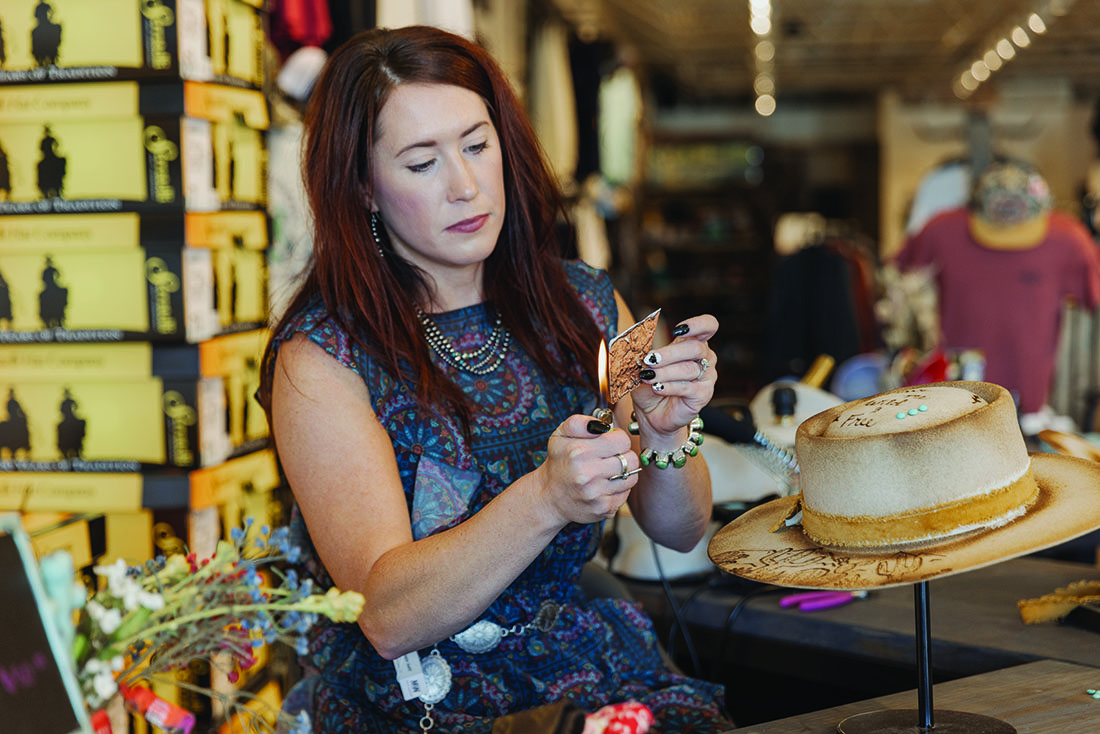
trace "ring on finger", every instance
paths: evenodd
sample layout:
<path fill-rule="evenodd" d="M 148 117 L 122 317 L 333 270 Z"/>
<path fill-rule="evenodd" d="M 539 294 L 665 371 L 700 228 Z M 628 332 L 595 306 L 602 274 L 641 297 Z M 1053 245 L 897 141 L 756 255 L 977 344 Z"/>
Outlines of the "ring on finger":
<path fill-rule="evenodd" d="M 707 358 L 703 358 L 698 361 L 699 367 L 699 371 L 697 375 L 693 380 L 694 381 L 701 380 L 711 364 Z"/>
<path fill-rule="evenodd" d="M 633 471 L 629 470 L 629 466 L 627 460 L 625 452 L 624 454 L 619 454 L 614 457 L 620 460 L 621 471 L 619 474 L 608 477 L 609 480 L 615 480 L 624 479 L 637 473 L 641 470 L 640 468 Z"/>

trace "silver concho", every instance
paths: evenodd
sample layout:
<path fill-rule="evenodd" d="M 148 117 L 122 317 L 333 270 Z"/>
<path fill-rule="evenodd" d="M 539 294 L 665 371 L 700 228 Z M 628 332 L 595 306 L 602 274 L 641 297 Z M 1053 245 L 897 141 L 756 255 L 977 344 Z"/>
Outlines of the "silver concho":
<path fill-rule="evenodd" d="M 495 648 L 500 642 L 503 636 L 504 628 L 497 624 L 488 620 L 481 620 L 450 638 L 465 652 L 474 654 L 485 653 Z"/>
<path fill-rule="evenodd" d="M 422 664 L 422 673 L 425 680 L 423 692 L 418 699 L 427 704 L 434 704 L 443 700 L 451 689 L 452 676 L 450 667 L 446 660 L 436 651 L 426 657 Z"/>

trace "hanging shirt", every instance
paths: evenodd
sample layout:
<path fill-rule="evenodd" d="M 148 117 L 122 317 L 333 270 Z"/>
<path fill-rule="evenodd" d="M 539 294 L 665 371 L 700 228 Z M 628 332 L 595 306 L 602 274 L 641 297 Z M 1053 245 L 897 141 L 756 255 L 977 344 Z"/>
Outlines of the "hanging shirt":
<path fill-rule="evenodd" d="M 546 153 L 547 158 L 559 181 L 566 185 L 573 181 L 577 166 L 578 144 L 576 105 L 568 51 L 568 32 L 563 24 L 551 22 L 538 29 L 533 40 L 530 64 L 532 70 L 529 93 L 529 111 L 532 124 Z"/>
<path fill-rule="evenodd" d="M 895 259 L 900 270 L 931 266 L 938 289 L 942 339 L 941 346 L 948 350 L 979 349 L 986 358 L 986 380 L 1001 385 L 1018 395 L 1020 413 L 1038 412 L 1047 401 L 1055 365 L 1063 309 L 1067 297 L 1072 297 L 1083 308 L 1094 309 L 1100 301 L 1100 257 L 1082 224 L 1061 212 L 1051 212 L 1047 236 L 1034 248 L 1018 250 L 997 250 L 980 246 L 969 233 L 967 208 L 957 208 L 933 218 L 919 233 L 909 239 Z"/>

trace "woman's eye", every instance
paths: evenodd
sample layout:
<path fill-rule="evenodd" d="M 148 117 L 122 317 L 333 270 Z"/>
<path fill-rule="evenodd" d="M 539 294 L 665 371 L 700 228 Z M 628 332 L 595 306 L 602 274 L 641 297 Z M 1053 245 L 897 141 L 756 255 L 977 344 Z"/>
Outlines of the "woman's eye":
<path fill-rule="evenodd" d="M 430 160 L 425 162 L 411 165 L 407 166 L 408 170 L 409 170 L 415 173 L 421 173 L 426 172 L 430 169 L 434 162 L 434 160 Z"/>
<path fill-rule="evenodd" d="M 466 149 L 473 153 L 476 154 L 483 152 L 488 146 L 488 141 L 478 143 L 471 145 Z"/>

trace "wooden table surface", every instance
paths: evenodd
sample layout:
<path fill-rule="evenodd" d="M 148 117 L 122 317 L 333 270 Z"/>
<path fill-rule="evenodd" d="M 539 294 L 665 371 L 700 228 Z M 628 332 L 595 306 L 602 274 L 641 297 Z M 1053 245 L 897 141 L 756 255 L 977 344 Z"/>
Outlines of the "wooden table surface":
<path fill-rule="evenodd" d="M 1100 666 L 1100 633 L 1057 623 L 1025 625 L 1019 617 L 1018 600 L 1039 597 L 1076 580 L 1100 578 L 1100 569 L 1082 564 L 1026 556 L 992 566 L 931 581 L 928 586 L 931 609 L 932 667 L 939 680 L 968 676 L 1038 660 L 1050 659 Z M 914 587 L 908 586 L 871 591 L 868 597 L 839 607 L 813 612 L 779 608 L 780 597 L 795 590 L 773 588 L 745 599 L 745 594 L 727 587 L 712 588 L 693 595 L 699 584 L 683 581 L 673 586 L 688 625 L 700 632 L 707 631 L 796 646 L 846 658 L 915 666 Z M 672 617 L 667 597 L 659 583 L 627 581 L 629 590 L 656 620 L 666 622 Z M 744 599 L 743 607 L 731 622 L 730 611 Z"/>
<path fill-rule="evenodd" d="M 1061 661 L 1044 660 L 938 684 L 933 687 L 933 710 L 952 710 L 994 717 L 1013 726 L 1019 734 L 1095 734 L 1100 731 L 1100 700 L 1094 698 L 1085 691 L 1100 688 L 1100 669 Z M 871 699 L 770 722 L 730 730 L 724 734 L 834 734 L 838 723 L 852 715 L 879 710 L 910 709 L 914 711 L 912 734 L 918 733 L 917 694 L 915 690 Z"/>

